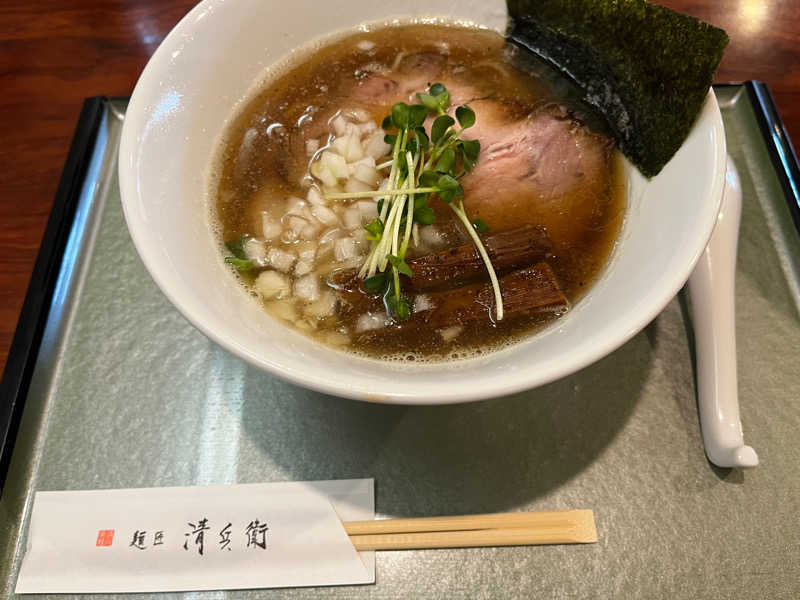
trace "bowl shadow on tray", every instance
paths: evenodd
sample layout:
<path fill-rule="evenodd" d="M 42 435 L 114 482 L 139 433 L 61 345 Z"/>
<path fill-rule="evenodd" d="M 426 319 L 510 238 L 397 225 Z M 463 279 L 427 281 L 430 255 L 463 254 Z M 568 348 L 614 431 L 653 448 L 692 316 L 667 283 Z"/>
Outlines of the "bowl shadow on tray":
<path fill-rule="evenodd" d="M 380 513 L 405 516 L 503 511 L 533 501 L 583 471 L 616 436 L 634 410 L 654 356 L 646 336 L 639 335 L 612 354 L 572 376 L 534 390 L 494 400 L 447 406 L 392 406 L 337 399 L 290 385 L 262 373 L 248 372 L 242 415 L 244 432 L 290 480 L 306 480 L 375 477 Z"/>

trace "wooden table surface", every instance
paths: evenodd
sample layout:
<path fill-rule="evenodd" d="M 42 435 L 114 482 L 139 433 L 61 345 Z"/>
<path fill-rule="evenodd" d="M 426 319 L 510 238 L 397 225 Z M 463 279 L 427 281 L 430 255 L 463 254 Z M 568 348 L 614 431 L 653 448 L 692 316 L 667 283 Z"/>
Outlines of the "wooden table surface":
<path fill-rule="evenodd" d="M 94 95 L 129 96 L 146 61 L 173 25 L 195 4 L 194 0 L 143 0 L 122 2 L 109 0 L 5 0 L 0 7 L 0 225 L 0 370 L 4 366 L 42 235 L 83 99 Z M 716 77 L 718 81 L 760 80 L 769 83 L 791 138 L 800 141 L 800 0 L 661 0 L 663 4 L 695 16 L 726 29 L 732 40 Z"/>

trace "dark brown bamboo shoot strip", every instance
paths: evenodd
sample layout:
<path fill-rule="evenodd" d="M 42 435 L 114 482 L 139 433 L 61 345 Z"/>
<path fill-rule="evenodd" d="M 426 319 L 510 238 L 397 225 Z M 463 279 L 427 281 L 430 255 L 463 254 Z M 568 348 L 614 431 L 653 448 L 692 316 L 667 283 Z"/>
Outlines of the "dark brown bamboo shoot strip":
<path fill-rule="evenodd" d="M 467 282 L 485 274 L 486 267 L 475 245 L 471 243 L 450 249 L 407 260 L 412 272 L 411 287 L 417 290 L 429 289 L 446 284 Z M 530 225 L 525 226 L 484 237 L 482 240 L 494 268 L 498 273 L 532 264 L 545 258 L 552 253 L 552 243 L 543 228 Z"/>
<path fill-rule="evenodd" d="M 486 275 L 486 267 L 473 243 L 469 243 L 458 247 L 406 260 L 413 274 L 410 283 L 411 289 L 420 290 L 434 288 L 446 284 L 453 285 L 470 281 Z M 551 255 L 553 248 L 552 243 L 543 228 L 531 225 L 526 225 L 521 227 L 487 236 L 482 239 L 495 271 L 499 273 L 535 263 Z M 356 269 L 346 269 L 333 274 L 332 283 L 339 289 L 354 288 L 358 283 Z M 405 283 L 410 280 L 403 278 Z"/>
<path fill-rule="evenodd" d="M 528 315 L 539 312 L 557 312 L 567 308 L 568 302 L 560 287 L 550 266 L 543 261 L 532 266 L 514 271 L 500 278 L 499 283 L 504 307 L 505 319 Z M 414 313 L 408 323 L 420 324 L 435 329 L 486 319 L 495 314 L 494 305 L 494 293 L 490 284 L 472 284 L 448 291 L 426 293 L 428 303 L 432 308 Z"/>

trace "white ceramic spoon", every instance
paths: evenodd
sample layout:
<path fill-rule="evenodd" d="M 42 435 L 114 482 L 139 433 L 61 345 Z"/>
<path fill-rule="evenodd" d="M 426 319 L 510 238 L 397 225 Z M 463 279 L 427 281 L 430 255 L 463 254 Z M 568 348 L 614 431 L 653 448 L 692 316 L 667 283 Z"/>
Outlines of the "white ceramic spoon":
<path fill-rule="evenodd" d="M 719 467 L 753 467 L 758 465 L 758 456 L 752 447 L 744 444 L 738 402 L 734 300 L 734 288 L 738 235 L 742 205 L 742 198 L 740 180 L 732 160 L 728 157 L 724 196 L 717 223 L 711 238 L 689 280 L 691 312 L 695 336 L 698 389 L 698 404 L 702 434 L 708 459 Z"/>

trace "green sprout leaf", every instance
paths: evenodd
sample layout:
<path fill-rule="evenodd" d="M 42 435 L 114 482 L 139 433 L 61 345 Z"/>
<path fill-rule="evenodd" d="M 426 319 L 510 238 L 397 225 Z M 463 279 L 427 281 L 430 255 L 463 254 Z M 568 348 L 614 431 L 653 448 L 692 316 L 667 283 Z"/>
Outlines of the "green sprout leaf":
<path fill-rule="evenodd" d="M 443 137 L 447 131 L 455 122 L 453 118 L 448 115 L 441 115 L 436 118 L 431 128 L 431 139 L 435 145 L 438 141 Z"/>
<path fill-rule="evenodd" d="M 461 140 L 461 146 L 464 156 L 472 161 L 476 161 L 480 152 L 480 142 L 477 140 Z"/>
<path fill-rule="evenodd" d="M 408 124 L 407 122 L 408 129 L 415 129 L 421 127 L 428 115 L 428 111 L 425 106 L 417 104 L 409 105 L 409 109 Z"/>
<path fill-rule="evenodd" d="M 396 142 L 397 136 L 388 134 L 384 136 L 384 141 L 387 145 L 394 146 L 395 142 Z"/>
<path fill-rule="evenodd" d="M 375 218 L 368 224 L 363 227 L 368 232 L 367 239 L 373 241 L 378 242 L 382 238 L 382 234 L 384 229 L 384 225 L 379 218 Z"/>
<path fill-rule="evenodd" d="M 414 220 L 422 225 L 432 225 L 435 221 L 435 214 L 432 208 L 425 206 L 419 209 L 415 209 L 414 216 L 413 214 Z"/>
<path fill-rule="evenodd" d="M 459 106 L 456 110 L 456 117 L 460 125 L 465 129 L 471 127 L 475 124 L 476 118 L 474 111 L 467 105 L 462 105 L 464 106 Z"/>
<path fill-rule="evenodd" d="M 465 171 L 471 171 L 477 159 L 480 149 L 480 144 L 478 140 L 460 140 L 458 147 L 462 156 L 462 161 Z"/>
<path fill-rule="evenodd" d="M 393 105 L 391 115 L 392 123 L 399 129 L 407 129 L 409 121 L 409 105 L 405 103 L 401 102 Z"/>
<path fill-rule="evenodd" d="M 429 93 L 433 96 L 438 96 L 443 93 L 446 93 L 447 91 L 446 87 L 441 83 L 434 83 L 429 89 Z"/>
<path fill-rule="evenodd" d="M 488 232 L 489 228 L 485 221 L 479 218 L 473 221 L 473 226 L 478 233 L 484 234 Z"/>
<path fill-rule="evenodd" d="M 418 141 L 419 146 L 422 150 L 426 150 L 429 148 L 430 144 L 428 136 L 424 128 L 422 127 L 417 127 L 415 130 L 416 137 Z"/>
<path fill-rule="evenodd" d="M 389 284 L 390 280 L 388 273 L 378 273 L 368 278 L 363 281 L 363 289 L 369 293 L 380 294 L 385 292 Z"/>
<path fill-rule="evenodd" d="M 440 191 L 451 192 L 458 198 L 463 197 L 463 188 L 455 178 L 447 174 L 442 174 L 437 181 L 437 186 Z"/>
<path fill-rule="evenodd" d="M 407 177 L 408 173 L 408 163 L 405 161 L 399 161 L 397 165 L 397 169 L 400 175 L 401 179 L 405 179 Z"/>
<path fill-rule="evenodd" d="M 439 105 L 439 101 L 433 96 L 429 94 L 425 93 L 417 93 L 418 98 L 422 104 L 428 111 L 432 111 L 434 112 L 438 111 Z"/>
<path fill-rule="evenodd" d="M 452 170 L 455 164 L 455 152 L 452 148 L 448 148 L 443 151 L 438 161 L 436 166 L 436 170 L 441 173 L 452 173 Z"/>
<path fill-rule="evenodd" d="M 427 170 L 422 173 L 419 178 L 419 183 L 421 187 L 435 187 L 439 179 L 440 174 L 435 171 L 431 170 Z"/>
<path fill-rule="evenodd" d="M 435 83 L 430 88 L 429 93 L 436 100 L 437 106 L 432 110 L 441 111 L 445 111 L 450 105 L 450 94 L 442 83 Z"/>
<path fill-rule="evenodd" d="M 387 258 L 389 262 L 400 273 L 412 278 L 413 273 L 407 263 L 401 258 L 397 256 L 393 255 L 388 255 Z"/>
<path fill-rule="evenodd" d="M 225 262 L 233 266 L 237 271 L 242 272 L 246 272 L 252 270 L 254 265 L 250 260 L 243 259 L 233 256 L 229 256 L 225 258 Z"/>
<path fill-rule="evenodd" d="M 463 189 L 456 179 L 450 175 L 444 174 L 439 177 L 436 185 L 439 189 L 439 198 L 448 203 L 452 202 L 455 198 L 459 198 L 463 197 Z"/>
<path fill-rule="evenodd" d="M 391 115 L 387 115 L 383 120 L 381 125 L 382 129 L 389 131 L 392 127 L 392 119 Z"/>
<path fill-rule="evenodd" d="M 411 309 L 409 301 L 405 297 L 401 297 L 396 303 L 395 314 L 396 318 L 401 321 L 404 321 L 410 318 L 411 313 Z"/>
<path fill-rule="evenodd" d="M 411 316 L 411 307 L 408 300 L 405 296 L 401 295 L 398 297 L 391 293 L 387 293 L 385 300 L 385 304 L 388 312 L 398 321 L 405 321 Z"/>

